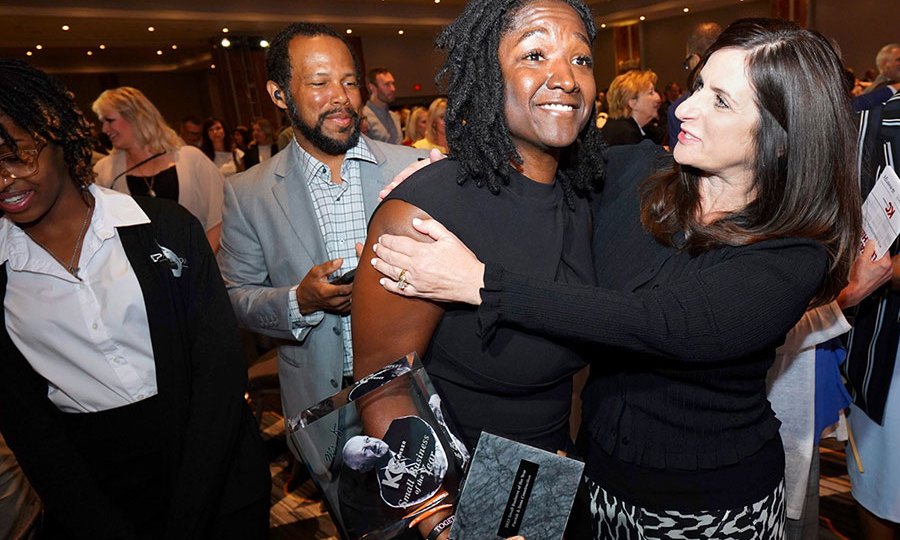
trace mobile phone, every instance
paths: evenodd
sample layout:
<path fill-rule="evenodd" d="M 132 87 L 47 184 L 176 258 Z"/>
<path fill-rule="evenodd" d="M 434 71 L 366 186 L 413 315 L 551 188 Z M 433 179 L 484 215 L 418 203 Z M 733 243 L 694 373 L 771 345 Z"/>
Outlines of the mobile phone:
<path fill-rule="evenodd" d="M 356 271 L 356 267 L 343 274 L 331 280 L 330 283 L 334 285 L 346 285 L 352 283 L 354 279 Z"/>

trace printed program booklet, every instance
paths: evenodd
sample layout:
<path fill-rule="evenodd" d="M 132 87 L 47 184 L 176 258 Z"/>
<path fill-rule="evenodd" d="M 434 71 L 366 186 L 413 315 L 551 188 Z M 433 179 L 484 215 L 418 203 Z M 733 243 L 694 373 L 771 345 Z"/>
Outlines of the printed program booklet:
<path fill-rule="evenodd" d="M 545 540 L 562 538 L 585 465 L 581 462 L 491 434 L 483 432 L 472 458 L 450 535 L 451 540 L 484 540 L 503 539 L 522 534 L 527 540 L 538 539 Z"/>

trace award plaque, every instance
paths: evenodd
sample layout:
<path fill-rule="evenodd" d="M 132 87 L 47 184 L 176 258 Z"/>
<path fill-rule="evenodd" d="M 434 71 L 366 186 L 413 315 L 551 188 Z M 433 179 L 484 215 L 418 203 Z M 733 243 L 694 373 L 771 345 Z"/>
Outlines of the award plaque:
<path fill-rule="evenodd" d="M 487 433 L 482 432 L 471 462 L 450 534 L 451 540 L 495 540 L 523 534 L 526 539 L 562 539 L 584 466 L 581 462 Z"/>
<path fill-rule="evenodd" d="M 464 468 L 469 456 L 464 446 L 446 424 L 440 400 L 416 355 L 411 353 L 314 406 L 287 420 L 288 433 L 299 448 L 312 477 L 323 494 L 325 503 L 342 538 L 349 540 L 384 540 L 419 537 L 415 525 L 436 511 L 447 511 L 457 502 Z M 375 414 L 388 426 L 379 436 L 366 430 Z M 384 420 L 384 411 L 399 408 L 405 413 Z"/>

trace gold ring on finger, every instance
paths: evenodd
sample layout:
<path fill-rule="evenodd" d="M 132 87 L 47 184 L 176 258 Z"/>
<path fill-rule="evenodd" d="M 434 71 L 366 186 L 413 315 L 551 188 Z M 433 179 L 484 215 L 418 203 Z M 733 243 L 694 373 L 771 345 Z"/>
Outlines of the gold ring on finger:
<path fill-rule="evenodd" d="M 398 278 L 398 282 L 397 286 L 399 290 L 404 290 L 408 284 L 407 277 L 408 279 L 408 270 L 402 268 Z"/>

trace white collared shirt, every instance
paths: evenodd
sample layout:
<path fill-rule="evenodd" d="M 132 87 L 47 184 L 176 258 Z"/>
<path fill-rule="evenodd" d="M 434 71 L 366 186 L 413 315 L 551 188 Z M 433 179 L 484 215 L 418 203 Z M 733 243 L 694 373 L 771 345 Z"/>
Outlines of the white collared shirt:
<path fill-rule="evenodd" d="M 7 218 L 0 218 L 0 263 L 7 262 L 8 283 L 4 303 L 6 326 L 12 340 L 35 370 L 48 380 L 48 398 L 63 412 L 95 412 L 128 405 L 157 394 L 155 366 L 146 308 L 141 289 L 115 227 L 149 223 L 149 218 L 130 196 L 92 185 L 90 191 L 95 200 L 94 212 L 83 243 L 77 278 L 68 273 L 64 267 Z"/>

